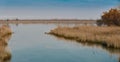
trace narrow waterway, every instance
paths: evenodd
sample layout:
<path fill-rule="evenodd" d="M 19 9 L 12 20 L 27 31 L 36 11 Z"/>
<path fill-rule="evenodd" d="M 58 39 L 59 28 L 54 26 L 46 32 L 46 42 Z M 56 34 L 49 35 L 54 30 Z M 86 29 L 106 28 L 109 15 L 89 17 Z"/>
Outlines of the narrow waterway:
<path fill-rule="evenodd" d="M 55 24 L 21 24 L 17 25 L 11 24 L 10 26 L 14 33 L 12 36 L 12 37 L 9 42 L 9 47 L 11 51 L 12 57 L 11 62 L 119 62 L 119 60 L 120 50 L 108 49 L 104 48 L 100 46 L 89 44 L 78 43 L 72 40 L 67 40 L 60 38 L 58 38 L 54 36 L 45 34 L 45 32 L 48 32 L 58 26 Z M 73 24 L 69 26 L 73 26 L 75 24 Z"/>

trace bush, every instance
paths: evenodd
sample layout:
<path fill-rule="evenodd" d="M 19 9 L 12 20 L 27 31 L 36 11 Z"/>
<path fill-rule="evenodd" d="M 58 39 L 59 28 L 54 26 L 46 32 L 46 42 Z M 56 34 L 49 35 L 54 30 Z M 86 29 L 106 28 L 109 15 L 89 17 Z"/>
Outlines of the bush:
<path fill-rule="evenodd" d="M 101 20 L 100 24 L 101 22 L 104 23 L 106 25 L 111 26 L 112 25 L 116 26 L 120 26 L 120 10 L 116 9 L 111 9 L 107 12 L 104 12 L 102 16 L 101 17 L 102 22 Z"/>
<path fill-rule="evenodd" d="M 102 26 L 104 24 L 102 20 L 97 20 L 96 23 L 98 26 Z"/>

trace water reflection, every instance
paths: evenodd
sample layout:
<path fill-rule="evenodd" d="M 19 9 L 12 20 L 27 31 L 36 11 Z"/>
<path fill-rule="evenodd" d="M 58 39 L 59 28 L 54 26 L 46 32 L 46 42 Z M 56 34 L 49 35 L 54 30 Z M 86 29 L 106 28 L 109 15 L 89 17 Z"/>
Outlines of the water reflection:
<path fill-rule="evenodd" d="M 75 41 L 78 43 L 83 46 L 91 48 L 94 48 L 101 49 L 109 53 L 111 55 L 109 56 L 116 55 L 118 57 L 118 61 L 120 62 L 120 49 L 111 48 L 107 48 L 99 44 L 86 42 L 79 42 Z M 74 42 L 74 40 L 71 40 L 60 37 L 54 36 L 55 37 L 59 40 L 64 40 Z M 93 51 L 93 55 L 94 55 L 98 52 Z"/>
<path fill-rule="evenodd" d="M 0 62 L 10 62 L 11 58 L 11 53 L 8 47 L 8 42 L 11 37 L 11 34 L 3 35 L 2 34 L 3 34 L 2 31 L 8 33 L 7 32 L 6 29 L 7 29 L 11 29 L 6 26 L 6 28 L 1 28 L 0 29 L 1 32 L 0 31 L 1 36 L 0 34 Z M 3 31 L 4 29 L 6 30 L 4 31 Z M 3 25 L 3 27 L 4 27 L 4 26 Z"/>
<path fill-rule="evenodd" d="M 11 40 L 10 41 L 10 48 L 12 48 L 12 52 L 15 52 L 13 53 L 12 54 L 12 58 L 11 62 L 118 62 L 119 58 L 119 55 L 117 57 L 117 50 L 112 51 L 112 49 L 106 49 L 103 47 L 95 44 L 95 45 L 84 43 L 83 44 L 81 43 L 70 42 L 66 42 L 62 40 L 61 39 L 57 40 L 53 37 L 48 35 L 45 35 L 44 32 L 47 32 L 52 29 L 58 26 L 57 24 L 19 24 L 19 26 L 14 25 L 10 24 L 11 28 L 15 32 Z M 70 25 L 70 24 L 67 26 L 72 26 L 76 24 L 74 24 Z M 67 25 L 63 25 L 61 26 L 65 26 Z M 94 46 L 96 45 L 96 47 Z M 118 52 L 119 53 L 119 49 Z"/>

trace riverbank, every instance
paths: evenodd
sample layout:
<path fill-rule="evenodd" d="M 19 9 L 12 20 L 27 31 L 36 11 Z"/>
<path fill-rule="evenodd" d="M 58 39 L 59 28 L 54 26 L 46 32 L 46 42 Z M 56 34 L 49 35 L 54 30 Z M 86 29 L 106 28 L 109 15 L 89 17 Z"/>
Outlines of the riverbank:
<path fill-rule="evenodd" d="M 0 37 L 3 37 L 7 35 L 12 34 L 12 31 L 8 25 L 2 25 L 0 28 Z"/>
<path fill-rule="evenodd" d="M 12 32 L 12 31 L 9 26 L 5 25 L 4 25 L 0 27 L 0 62 L 6 62 L 10 61 L 11 57 L 11 53 L 9 52 L 8 48 L 7 44 L 8 46 L 8 42 L 11 36 Z"/>
<path fill-rule="evenodd" d="M 120 49 L 120 27 L 102 27 L 88 26 L 80 26 L 78 27 L 58 27 L 50 31 L 49 34 L 50 34 L 61 37 L 68 39 L 77 40 L 75 41 L 82 42 L 86 42 L 99 44 L 105 47 L 112 48 L 116 48 Z"/>

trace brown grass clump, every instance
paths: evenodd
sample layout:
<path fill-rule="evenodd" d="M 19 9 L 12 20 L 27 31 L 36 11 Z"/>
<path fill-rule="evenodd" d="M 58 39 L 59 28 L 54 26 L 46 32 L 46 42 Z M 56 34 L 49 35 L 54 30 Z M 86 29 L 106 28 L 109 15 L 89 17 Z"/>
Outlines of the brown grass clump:
<path fill-rule="evenodd" d="M 73 39 L 78 41 L 81 42 L 88 42 L 100 44 L 106 47 L 115 48 L 120 48 L 120 27 L 102 27 L 88 26 L 80 26 L 78 27 L 59 27 L 55 29 L 50 31 L 50 35 L 51 34 L 62 37 L 69 39 Z"/>
<path fill-rule="evenodd" d="M 11 36 L 12 31 L 11 30 L 7 25 L 4 25 L 0 27 L 0 62 L 5 62 L 10 61 L 11 57 L 11 54 L 7 48 L 8 46 L 7 45 L 9 40 Z"/>
<path fill-rule="evenodd" d="M 2 25 L 0 28 L 0 37 L 5 36 L 13 33 L 12 32 L 12 31 L 9 26 L 5 25 Z"/>

